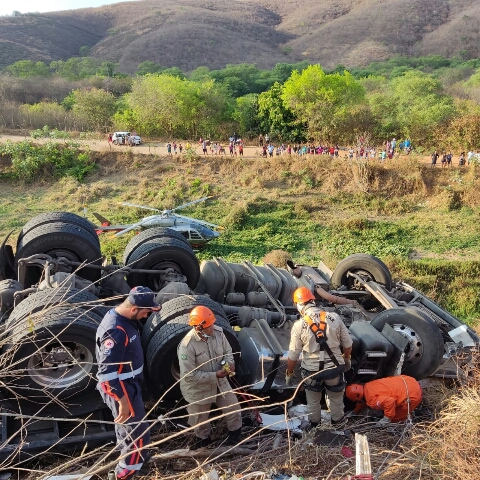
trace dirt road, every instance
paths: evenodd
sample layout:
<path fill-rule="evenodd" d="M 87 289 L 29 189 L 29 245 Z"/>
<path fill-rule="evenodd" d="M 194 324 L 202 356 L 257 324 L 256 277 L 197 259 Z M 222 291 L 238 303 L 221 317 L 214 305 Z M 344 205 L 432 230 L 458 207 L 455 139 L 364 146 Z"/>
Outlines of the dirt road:
<path fill-rule="evenodd" d="M 162 142 L 150 141 L 138 146 L 131 147 L 123 145 L 117 145 L 109 144 L 107 140 L 100 140 L 90 139 L 86 140 L 74 139 L 78 144 L 88 146 L 91 150 L 98 151 L 124 151 L 131 148 L 133 152 L 144 154 L 151 154 L 163 156 L 167 155 L 166 142 Z M 244 147 L 244 157 L 249 158 L 261 157 L 262 150 L 260 147 L 250 145 Z M 13 142 L 18 142 L 32 138 L 18 135 L 0 135 L 0 143 L 10 140 Z M 418 160 L 424 163 L 430 164 L 430 155 L 425 156 L 417 156 Z M 202 155 L 202 148 L 197 142 L 191 145 L 193 145 L 198 155 Z M 223 145 L 226 153 L 221 156 L 230 157 L 228 149 L 228 144 L 226 141 Z M 347 156 L 347 152 L 342 150 L 339 155 L 342 158 Z M 458 167 L 458 159 L 456 155 L 453 161 L 453 165 Z M 44 143 L 50 139 L 39 139 L 34 141 L 40 143 Z M 53 140 L 60 143 L 65 141 L 63 139 Z M 207 156 L 213 156 L 209 148 Z M 437 163 L 437 167 L 441 168 L 440 159 Z M 182 142 L 183 147 L 186 142 Z M 182 154 L 186 154 L 184 149 Z"/>

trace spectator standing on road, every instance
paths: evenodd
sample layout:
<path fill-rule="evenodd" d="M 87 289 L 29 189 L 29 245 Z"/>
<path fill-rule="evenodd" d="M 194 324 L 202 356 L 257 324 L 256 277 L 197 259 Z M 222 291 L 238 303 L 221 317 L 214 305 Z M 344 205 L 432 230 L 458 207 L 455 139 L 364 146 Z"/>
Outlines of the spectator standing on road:
<path fill-rule="evenodd" d="M 139 286 L 132 289 L 124 302 L 107 313 L 98 327 L 96 334 L 96 357 L 98 365 L 98 388 L 103 400 L 113 413 L 117 443 L 117 448 L 121 450 L 121 457 L 115 469 L 115 479 L 131 478 L 142 466 L 149 456 L 145 448 L 150 442 L 150 434 L 145 417 L 145 409 L 142 397 L 142 389 L 144 357 L 140 337 L 140 321 L 161 308 L 154 300 L 155 294 L 148 288 Z"/>
<path fill-rule="evenodd" d="M 467 164 L 469 165 L 471 164 L 475 154 L 474 153 L 473 151 L 469 151 L 467 155 Z"/>
<path fill-rule="evenodd" d="M 270 138 L 268 134 L 265 134 L 264 139 L 265 137 L 265 143 L 268 144 L 269 144 L 269 142 Z"/>
<path fill-rule="evenodd" d="M 464 166 L 466 162 L 465 157 L 465 152 L 461 152 L 459 159 L 459 166 Z"/>
<path fill-rule="evenodd" d="M 173 142 L 173 149 L 175 156 L 177 153 L 177 146 L 176 142 Z"/>
<path fill-rule="evenodd" d="M 269 157 L 273 157 L 274 150 L 274 146 L 273 144 L 269 144 L 268 149 Z"/>
<path fill-rule="evenodd" d="M 259 147 L 263 147 L 264 139 L 264 138 L 261 133 L 259 136 Z"/>
<path fill-rule="evenodd" d="M 167 154 L 171 156 L 172 154 L 172 146 L 170 142 L 168 142 L 166 146 L 167 150 Z"/>
<path fill-rule="evenodd" d="M 240 143 L 239 146 L 239 156 L 242 156 L 243 157 L 244 148 L 243 143 Z"/>
<path fill-rule="evenodd" d="M 431 157 L 431 166 L 432 168 L 436 166 L 437 161 L 439 157 L 439 155 L 437 151 L 435 150 Z"/>
<path fill-rule="evenodd" d="M 207 155 L 207 142 L 208 141 L 204 140 L 202 142 L 202 149 L 204 156 Z"/>

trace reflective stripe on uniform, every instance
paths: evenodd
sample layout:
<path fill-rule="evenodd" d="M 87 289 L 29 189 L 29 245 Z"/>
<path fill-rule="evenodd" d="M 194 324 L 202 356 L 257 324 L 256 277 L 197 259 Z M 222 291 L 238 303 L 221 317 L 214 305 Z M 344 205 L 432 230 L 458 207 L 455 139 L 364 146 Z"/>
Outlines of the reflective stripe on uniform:
<path fill-rule="evenodd" d="M 142 366 L 135 370 L 130 372 L 120 373 L 116 372 L 112 372 L 107 374 L 97 374 L 97 379 L 98 377 L 99 382 L 104 383 L 102 382 L 110 381 L 117 378 L 120 380 L 124 380 L 126 379 L 133 378 L 143 372 L 143 364 Z"/>
<path fill-rule="evenodd" d="M 133 470 L 137 471 L 141 469 L 143 465 L 143 463 L 128 465 L 124 462 L 126 461 L 120 460 L 118 464 L 120 467 L 121 468 L 128 470 Z"/>

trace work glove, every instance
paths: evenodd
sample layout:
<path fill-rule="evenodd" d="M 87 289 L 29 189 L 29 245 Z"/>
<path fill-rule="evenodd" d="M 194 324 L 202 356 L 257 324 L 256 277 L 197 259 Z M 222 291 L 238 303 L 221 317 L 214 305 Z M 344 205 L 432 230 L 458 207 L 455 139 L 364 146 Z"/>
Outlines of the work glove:
<path fill-rule="evenodd" d="M 294 385 L 294 372 L 290 373 L 289 374 L 287 370 L 285 380 L 286 385 L 291 387 L 292 386 Z"/>
<path fill-rule="evenodd" d="M 349 371 L 352 368 L 351 359 L 344 359 L 345 363 L 345 372 Z"/>
<path fill-rule="evenodd" d="M 391 420 L 387 417 L 385 416 L 377 422 L 377 426 L 383 426 L 387 425 L 391 423 Z"/>

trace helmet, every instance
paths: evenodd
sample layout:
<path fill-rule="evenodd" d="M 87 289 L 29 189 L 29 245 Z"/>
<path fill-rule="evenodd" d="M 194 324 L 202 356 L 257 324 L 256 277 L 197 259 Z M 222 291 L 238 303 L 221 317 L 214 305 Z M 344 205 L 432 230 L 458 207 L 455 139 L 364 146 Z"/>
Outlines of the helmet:
<path fill-rule="evenodd" d="M 315 297 L 311 291 L 306 287 L 300 287 L 295 290 L 293 297 L 293 302 L 296 303 L 305 303 L 311 300 L 315 300 Z"/>
<path fill-rule="evenodd" d="M 362 399 L 364 395 L 364 388 L 362 385 L 358 384 L 354 384 L 347 386 L 345 393 L 346 396 L 349 400 L 353 401 L 357 401 Z"/>
<path fill-rule="evenodd" d="M 216 320 L 215 316 L 212 311 L 208 308 L 204 306 L 197 306 L 190 311 L 189 318 L 190 318 L 189 325 L 197 327 L 201 330 L 202 329 L 207 328 L 214 324 Z"/>

